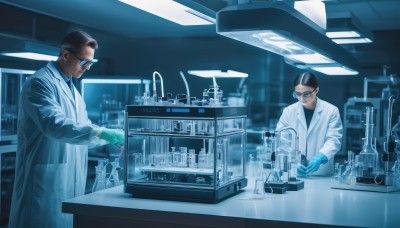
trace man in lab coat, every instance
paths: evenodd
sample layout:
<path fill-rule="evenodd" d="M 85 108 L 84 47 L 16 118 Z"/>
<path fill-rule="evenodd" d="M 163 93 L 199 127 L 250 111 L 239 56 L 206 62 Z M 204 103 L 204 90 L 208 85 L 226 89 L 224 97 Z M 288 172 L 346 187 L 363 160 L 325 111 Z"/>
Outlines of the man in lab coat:
<path fill-rule="evenodd" d="M 124 140 L 124 134 L 122 130 L 117 130 L 102 128 L 92 124 L 88 117 L 84 101 L 72 83 L 71 78 L 80 78 L 85 71 L 90 69 L 93 62 L 94 53 L 98 43 L 88 34 L 82 31 L 75 31 L 68 34 L 63 40 L 61 44 L 60 54 L 57 60 L 49 62 L 46 67 L 39 70 L 25 81 L 21 94 L 18 119 L 18 146 L 16 156 L 14 191 L 13 192 L 9 226 L 11 228 L 18 227 L 22 228 L 33 227 L 72 227 L 72 215 L 61 213 L 62 201 L 71 198 L 84 194 L 86 180 L 88 152 L 88 145 L 94 144 L 101 139 L 113 144 L 122 144 Z"/>
<path fill-rule="evenodd" d="M 297 76 L 294 81 L 294 88 L 293 97 L 299 101 L 285 108 L 281 116 L 276 129 L 278 130 L 287 127 L 292 127 L 297 131 L 299 138 L 299 149 L 302 154 L 306 156 L 309 162 L 298 167 L 297 171 L 300 176 L 305 176 L 313 174 L 318 175 L 329 175 L 333 174 L 333 162 L 335 154 L 341 149 L 342 131 L 343 127 L 338 109 L 333 105 L 316 97 L 319 90 L 318 80 L 316 76 L 310 72 L 306 72 Z"/>

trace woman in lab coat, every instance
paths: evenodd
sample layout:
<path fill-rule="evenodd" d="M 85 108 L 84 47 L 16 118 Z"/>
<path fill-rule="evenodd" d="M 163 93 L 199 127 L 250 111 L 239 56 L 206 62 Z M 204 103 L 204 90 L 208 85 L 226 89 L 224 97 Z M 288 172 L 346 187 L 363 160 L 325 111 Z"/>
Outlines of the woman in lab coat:
<path fill-rule="evenodd" d="M 299 150 L 306 156 L 308 161 L 302 164 L 297 170 L 299 176 L 305 176 L 313 174 L 318 175 L 331 175 L 333 172 L 333 162 L 335 154 L 341 149 L 342 131 L 342 124 L 339 111 L 335 106 L 317 97 L 319 90 L 318 80 L 316 76 L 308 71 L 297 76 L 294 81 L 294 90 L 293 95 L 298 101 L 284 109 L 276 128 L 278 130 L 287 127 L 292 127 L 297 131 L 299 138 Z"/>
<path fill-rule="evenodd" d="M 125 141 L 123 131 L 101 128 L 92 124 L 88 117 L 84 101 L 79 93 L 71 82 L 71 77 L 78 78 L 91 66 L 97 43 L 91 36 L 82 31 L 74 31 L 67 35 L 62 42 L 60 54 L 56 62 L 49 62 L 46 67 L 39 70 L 25 81 L 21 94 L 18 122 L 18 143 L 15 168 L 15 179 L 9 223 L 10 228 L 18 227 L 22 228 L 33 227 L 72 227 L 72 215 L 62 213 L 62 201 L 85 193 L 88 154 L 88 145 L 95 142 L 99 138 L 115 144 L 121 144 Z"/>

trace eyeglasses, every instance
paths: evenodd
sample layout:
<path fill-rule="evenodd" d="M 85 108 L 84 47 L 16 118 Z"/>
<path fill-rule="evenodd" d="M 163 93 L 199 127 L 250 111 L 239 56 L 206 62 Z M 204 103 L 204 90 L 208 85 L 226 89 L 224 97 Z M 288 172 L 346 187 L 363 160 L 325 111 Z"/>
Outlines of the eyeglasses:
<path fill-rule="evenodd" d="M 76 54 L 71 52 L 71 54 L 77 58 L 79 61 L 80 59 L 80 63 L 79 63 L 81 67 L 86 66 L 89 68 L 93 65 L 94 61 L 92 60 L 93 61 L 86 60 L 77 56 Z"/>
<path fill-rule="evenodd" d="M 305 98 L 307 98 L 311 97 L 313 93 L 316 89 L 312 90 L 314 91 L 306 91 L 302 93 L 294 91 L 293 94 L 293 98 L 298 99 L 302 96 Z"/>

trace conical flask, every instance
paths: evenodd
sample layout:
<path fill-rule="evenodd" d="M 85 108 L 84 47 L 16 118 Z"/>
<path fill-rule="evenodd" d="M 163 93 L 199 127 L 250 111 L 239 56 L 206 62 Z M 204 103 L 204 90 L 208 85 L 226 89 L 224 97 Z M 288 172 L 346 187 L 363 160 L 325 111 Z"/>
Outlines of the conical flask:
<path fill-rule="evenodd" d="M 378 157 L 378 153 L 373 143 L 374 115 L 374 110 L 376 110 L 372 107 L 368 107 L 366 108 L 365 137 L 364 144 L 362 150 L 359 155 L 359 162 L 362 163 L 362 167 L 361 176 L 368 177 L 374 176 L 378 174 L 379 170 Z"/>

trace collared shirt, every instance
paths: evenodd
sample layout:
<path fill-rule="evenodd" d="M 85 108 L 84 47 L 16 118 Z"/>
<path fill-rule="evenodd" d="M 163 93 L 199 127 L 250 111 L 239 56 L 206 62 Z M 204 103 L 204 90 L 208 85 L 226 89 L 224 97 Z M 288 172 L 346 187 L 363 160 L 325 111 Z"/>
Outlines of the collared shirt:
<path fill-rule="evenodd" d="M 57 62 L 52 62 L 57 70 L 58 70 L 60 74 L 63 78 L 66 83 L 70 89 L 72 95 L 75 99 L 74 92 L 74 87 L 72 81 L 72 77 L 70 78 L 67 77 L 63 71 L 62 71 Z"/>

